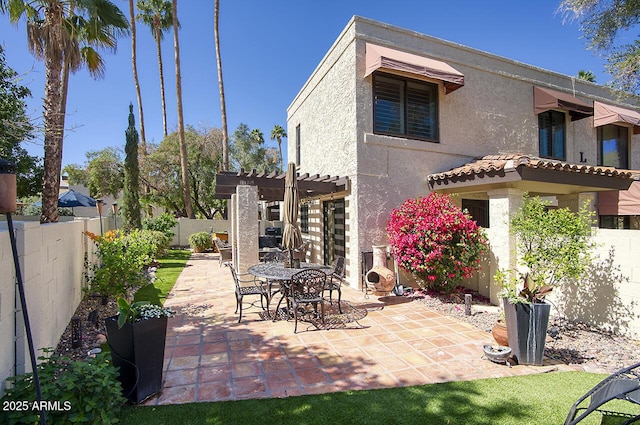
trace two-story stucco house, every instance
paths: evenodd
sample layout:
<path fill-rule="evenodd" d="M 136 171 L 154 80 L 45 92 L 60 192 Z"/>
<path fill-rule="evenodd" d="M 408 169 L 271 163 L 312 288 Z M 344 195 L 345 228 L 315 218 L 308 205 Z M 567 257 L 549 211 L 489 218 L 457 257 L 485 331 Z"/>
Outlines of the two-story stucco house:
<path fill-rule="evenodd" d="M 640 99 L 632 97 L 618 101 L 608 88 L 415 32 L 360 17 L 353 16 L 288 108 L 288 159 L 296 163 L 300 173 L 348 176 L 349 184 L 343 192 L 327 194 L 303 203 L 301 213 L 303 236 L 313 242 L 313 259 L 329 263 L 336 254 L 347 257 L 347 282 L 357 288 L 361 283 L 360 252 L 387 243 L 386 226 L 390 212 L 408 198 L 426 195 L 432 191 L 458 194 L 456 198 L 486 229 L 491 243 L 491 257 L 483 272 L 471 284 L 495 302 L 498 291 L 491 282 L 494 271 L 514 265 L 514 240 L 509 235 L 508 216 L 520 206 L 523 194 L 543 195 L 575 210 L 586 200 L 600 214 L 601 227 L 638 227 L 640 204 L 635 185 L 626 192 L 638 174 L 627 170 L 640 169 Z"/>

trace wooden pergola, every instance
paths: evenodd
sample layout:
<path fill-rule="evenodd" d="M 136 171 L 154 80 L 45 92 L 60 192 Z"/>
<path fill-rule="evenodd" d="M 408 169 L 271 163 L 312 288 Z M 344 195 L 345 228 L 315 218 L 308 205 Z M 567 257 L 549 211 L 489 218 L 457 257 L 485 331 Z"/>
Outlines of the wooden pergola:
<path fill-rule="evenodd" d="M 216 186 L 215 197 L 219 199 L 230 199 L 232 194 L 236 194 L 236 187 L 239 185 L 257 186 L 259 200 L 264 201 L 282 201 L 284 197 L 285 173 L 273 173 L 257 172 L 256 169 L 248 172 L 242 169 L 238 172 L 223 171 L 216 174 Z M 300 200 L 319 197 L 348 190 L 349 181 L 348 177 L 331 176 L 327 175 L 321 176 L 319 174 L 311 175 L 307 173 L 297 175 L 297 182 Z"/>

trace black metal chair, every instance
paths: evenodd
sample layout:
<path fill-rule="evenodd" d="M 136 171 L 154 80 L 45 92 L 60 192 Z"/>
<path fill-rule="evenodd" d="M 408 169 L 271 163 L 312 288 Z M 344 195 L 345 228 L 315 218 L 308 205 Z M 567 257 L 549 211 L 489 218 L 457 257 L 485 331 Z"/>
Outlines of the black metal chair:
<path fill-rule="evenodd" d="M 307 269 L 294 274 L 291 279 L 287 296 L 288 306 L 293 314 L 295 322 L 294 329 L 294 333 L 297 333 L 297 329 L 298 317 L 301 312 L 300 310 L 310 304 L 314 306 L 314 313 L 317 318 L 318 308 L 317 308 L 320 303 L 320 315 L 322 323 L 324 324 L 324 302 L 323 293 L 327 276 L 324 271 L 316 269 Z"/>
<path fill-rule="evenodd" d="M 595 386 L 578 400 L 572 407 L 565 421 L 565 425 L 575 425 L 581 421 L 590 414 L 596 411 L 617 416 L 622 416 L 629 419 L 622 423 L 627 424 L 640 420 L 640 415 L 631 414 L 627 415 L 616 412 L 610 412 L 600 408 L 610 401 L 615 400 L 624 400 L 635 404 L 640 405 L 640 362 L 633 365 L 618 371 L 603 380 Z M 580 415 L 576 416 L 581 410 L 585 410 Z M 584 403 L 589 398 L 588 404 Z"/>
<path fill-rule="evenodd" d="M 325 291 L 329 291 L 329 300 L 332 305 L 332 295 L 333 291 L 338 291 L 338 308 L 340 313 L 342 313 L 341 304 L 341 285 L 343 280 L 345 276 L 345 258 L 341 256 L 337 256 L 332 264 L 332 272 L 328 280 L 325 285 Z"/>
<path fill-rule="evenodd" d="M 267 282 L 267 307 L 269 306 L 271 301 L 275 295 L 281 292 L 285 282 L 280 280 L 268 279 Z M 284 263 L 288 257 L 288 253 L 286 251 L 278 250 L 267 252 L 263 257 L 262 262 L 269 262 Z M 277 317 L 277 310 L 276 315 Z"/>
<path fill-rule="evenodd" d="M 263 282 L 257 279 L 252 275 L 247 273 L 243 274 L 238 274 L 235 270 L 232 263 L 225 263 L 230 269 L 235 283 L 236 305 L 236 313 L 239 313 L 238 323 L 242 322 L 241 321 L 243 309 L 243 300 L 244 296 L 255 295 L 259 295 L 261 307 L 264 311 L 265 307 L 263 301 L 263 296 L 267 301 L 269 300 L 267 292 Z M 250 304 L 254 306 L 255 301 Z"/>

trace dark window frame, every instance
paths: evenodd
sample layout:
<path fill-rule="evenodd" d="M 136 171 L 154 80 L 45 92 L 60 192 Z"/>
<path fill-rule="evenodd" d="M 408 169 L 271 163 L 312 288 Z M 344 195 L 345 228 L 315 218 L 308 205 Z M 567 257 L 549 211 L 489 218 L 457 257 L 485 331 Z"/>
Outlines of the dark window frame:
<path fill-rule="evenodd" d="M 378 134 L 392 136 L 397 136 L 435 143 L 439 143 L 440 137 L 439 102 L 439 84 L 416 79 L 406 78 L 391 74 L 376 72 L 373 76 L 372 92 L 373 96 L 373 133 Z M 383 119 L 377 120 L 377 116 L 382 113 L 382 109 L 377 106 L 378 91 L 382 92 L 379 85 L 383 84 L 385 80 L 391 80 L 388 85 L 394 83 L 402 86 L 400 95 L 397 100 L 403 104 L 399 111 L 399 116 L 398 130 L 394 131 L 384 130 L 379 129 L 378 123 L 382 123 Z M 412 128 L 429 127 L 424 121 L 414 120 L 411 126 L 410 111 L 419 114 L 425 106 L 432 109 L 429 114 L 428 120 L 431 120 L 431 129 L 429 136 L 425 137 L 411 131 Z M 421 93 L 434 100 L 424 103 L 415 102 L 411 103 L 411 99 L 420 99 Z"/>
<path fill-rule="evenodd" d="M 296 155 L 295 159 L 296 161 L 296 165 L 301 165 L 301 128 L 300 124 L 298 124 L 295 129 L 296 133 L 296 139 L 295 143 Z"/>
<path fill-rule="evenodd" d="M 462 199 L 462 209 L 467 211 L 473 220 L 481 227 L 486 228 L 490 228 L 489 209 L 489 200 L 475 199 Z"/>
<path fill-rule="evenodd" d="M 566 146 L 567 136 L 566 113 L 554 110 L 550 110 L 538 114 L 539 148 L 539 157 L 562 160 L 566 160 L 567 152 Z M 559 124 L 561 126 L 562 134 L 562 140 L 560 141 L 556 139 L 556 128 Z M 560 142 L 562 151 L 560 155 L 557 154 L 557 149 Z M 543 119 L 548 119 L 548 124 L 544 125 Z M 546 130 L 546 134 L 542 133 Z"/>
<path fill-rule="evenodd" d="M 606 125 L 597 127 L 598 158 L 598 166 L 608 166 L 623 169 L 629 169 L 629 127 L 620 126 L 613 124 L 608 124 Z M 604 145 L 603 141 L 604 135 L 604 131 L 608 129 L 613 129 L 615 128 L 619 136 L 616 139 L 616 152 L 618 152 L 618 159 L 620 163 L 617 165 L 605 161 L 606 156 L 604 150 Z M 621 147 L 625 150 L 623 159 L 620 155 Z M 626 134 L 622 134 L 623 131 Z M 608 139 L 609 141 L 614 139 Z"/>
<path fill-rule="evenodd" d="M 307 204 L 302 204 L 300 207 L 300 228 L 302 233 L 308 234 L 309 232 L 309 205 Z"/>

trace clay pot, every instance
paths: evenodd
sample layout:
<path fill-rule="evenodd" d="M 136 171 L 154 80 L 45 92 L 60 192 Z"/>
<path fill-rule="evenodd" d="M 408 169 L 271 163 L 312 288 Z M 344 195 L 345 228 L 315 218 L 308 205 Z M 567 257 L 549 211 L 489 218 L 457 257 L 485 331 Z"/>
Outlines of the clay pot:
<path fill-rule="evenodd" d="M 496 342 L 501 346 L 508 346 L 508 337 L 506 324 L 503 319 L 498 319 L 492 329 L 492 334 Z"/>

